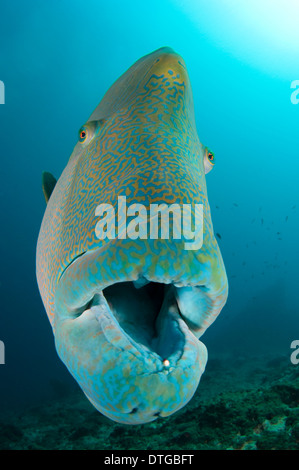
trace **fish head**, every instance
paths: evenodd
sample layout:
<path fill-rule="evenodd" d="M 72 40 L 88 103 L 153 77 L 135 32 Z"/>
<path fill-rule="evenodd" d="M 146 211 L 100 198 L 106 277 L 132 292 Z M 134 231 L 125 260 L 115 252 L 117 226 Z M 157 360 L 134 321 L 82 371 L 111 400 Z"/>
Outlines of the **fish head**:
<path fill-rule="evenodd" d="M 92 404 L 107 417 L 120 423 L 137 424 L 153 421 L 159 416 L 168 416 L 184 406 L 192 397 L 198 385 L 207 361 L 207 349 L 199 339 L 220 312 L 226 301 L 228 288 L 224 264 L 213 230 L 205 180 L 207 148 L 199 142 L 195 122 L 191 85 L 184 60 L 170 48 L 161 48 L 139 60 L 112 85 L 88 120 L 79 130 L 78 141 L 62 174 L 56 184 L 50 181 L 51 192 L 41 226 L 37 248 L 37 279 L 42 298 L 54 333 L 57 352 Z M 196 228 L 196 220 L 203 222 Z"/>

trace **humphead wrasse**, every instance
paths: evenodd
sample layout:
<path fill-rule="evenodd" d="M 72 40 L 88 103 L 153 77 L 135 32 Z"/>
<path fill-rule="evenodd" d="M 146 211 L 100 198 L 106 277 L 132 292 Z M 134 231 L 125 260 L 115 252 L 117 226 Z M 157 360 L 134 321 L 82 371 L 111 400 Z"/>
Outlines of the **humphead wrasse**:
<path fill-rule="evenodd" d="M 130 424 L 146 423 L 171 414 L 183 407 L 192 397 L 198 385 L 207 361 L 207 350 L 199 338 L 219 314 L 227 299 L 228 285 L 224 265 L 213 230 L 204 175 L 214 166 L 214 155 L 199 141 L 195 123 L 192 93 L 184 59 L 170 48 L 165 47 L 143 57 L 134 64 L 112 85 L 79 133 L 79 139 L 58 182 L 49 172 L 43 174 L 43 188 L 47 203 L 37 245 L 37 276 L 40 292 L 54 333 L 57 352 L 92 404 L 102 413 L 114 421 Z M 124 236 L 125 231 L 110 237 L 118 221 L 106 220 L 107 236 L 100 238 L 96 232 L 99 205 L 106 204 L 117 214 L 119 198 L 137 215 L 141 205 L 147 209 L 152 205 L 203 205 L 203 243 L 199 249 L 186 249 L 184 237 L 162 237 L 138 236 L 138 223 L 135 224 L 135 236 Z"/>

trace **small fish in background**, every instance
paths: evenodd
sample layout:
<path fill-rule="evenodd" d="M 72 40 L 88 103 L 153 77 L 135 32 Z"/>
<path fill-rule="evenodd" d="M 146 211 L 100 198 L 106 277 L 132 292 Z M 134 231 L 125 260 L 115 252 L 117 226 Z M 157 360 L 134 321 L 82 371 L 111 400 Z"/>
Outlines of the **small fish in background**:
<path fill-rule="evenodd" d="M 263 226 L 264 221 L 263 217 L 262 219 L 261 217 L 261 223 Z"/>
<path fill-rule="evenodd" d="M 260 213 L 262 210 L 262 206 L 260 206 L 259 211 Z"/>
<path fill-rule="evenodd" d="M 288 220 L 288 216 L 285 217 L 285 222 L 289 221 Z"/>
<path fill-rule="evenodd" d="M 220 207 L 216 205 L 216 207 L 215 205 L 216 209 L 219 209 Z"/>
<path fill-rule="evenodd" d="M 244 262 L 243 260 L 242 266 L 245 266 L 246 264 L 245 260 Z"/>
<path fill-rule="evenodd" d="M 233 203 L 233 206 L 238 207 L 238 204 L 237 203 Z"/>
<path fill-rule="evenodd" d="M 292 206 L 293 211 L 295 208 L 296 210 L 296 205 Z"/>
<path fill-rule="evenodd" d="M 256 219 L 254 217 L 251 222 L 252 225 L 254 223 Z"/>
<path fill-rule="evenodd" d="M 222 238 L 220 234 L 218 233 L 216 233 L 216 235 L 220 240 Z"/>

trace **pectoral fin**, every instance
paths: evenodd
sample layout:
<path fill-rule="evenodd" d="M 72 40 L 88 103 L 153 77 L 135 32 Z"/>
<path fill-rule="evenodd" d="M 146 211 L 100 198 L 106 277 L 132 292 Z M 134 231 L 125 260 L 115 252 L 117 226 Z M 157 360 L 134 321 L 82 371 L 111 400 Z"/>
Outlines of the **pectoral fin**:
<path fill-rule="evenodd" d="M 47 172 L 43 172 L 42 175 L 42 187 L 43 193 L 46 201 L 47 203 L 53 191 L 57 181 L 56 179 L 51 173 Z"/>

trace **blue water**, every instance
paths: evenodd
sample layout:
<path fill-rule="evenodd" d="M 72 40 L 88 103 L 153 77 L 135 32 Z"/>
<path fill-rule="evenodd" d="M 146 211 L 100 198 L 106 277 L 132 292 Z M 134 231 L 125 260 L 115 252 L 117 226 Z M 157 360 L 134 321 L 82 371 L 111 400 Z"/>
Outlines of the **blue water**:
<path fill-rule="evenodd" d="M 38 233 L 45 207 L 41 186 L 41 172 L 47 170 L 59 177 L 77 140 L 77 131 L 87 119 L 111 84 L 137 59 L 161 46 L 170 46 L 185 58 L 193 89 L 197 127 L 200 140 L 212 149 L 217 159 L 215 169 L 206 177 L 215 233 L 221 236 L 218 240 L 228 274 L 230 289 L 228 301 L 220 316 L 202 338 L 214 357 L 230 353 L 256 356 L 264 354 L 291 354 L 290 341 L 299 338 L 298 294 L 299 164 L 299 105 L 291 104 L 291 81 L 299 78 L 299 62 L 296 76 L 292 65 L 292 73 L 262 69 L 232 53 L 201 29 L 171 0 L 136 1 L 80 1 L 54 0 L 50 2 L 16 1 L 0 3 L 0 79 L 5 85 L 5 105 L 0 105 L 1 205 L 1 276 L 0 339 L 5 343 L 5 365 L 0 365 L 0 412 L 17 409 L 45 401 L 53 395 L 53 378 L 75 389 L 76 385 L 55 352 L 53 336 L 38 290 L 35 275 L 35 252 Z"/>

